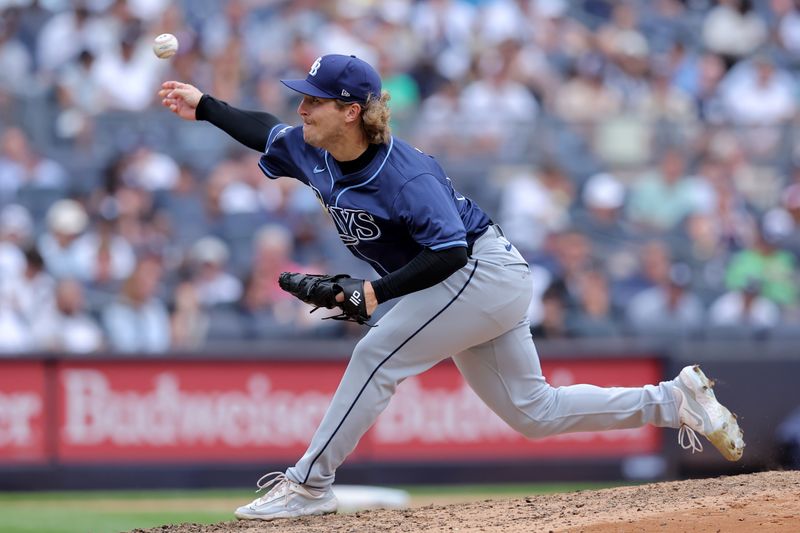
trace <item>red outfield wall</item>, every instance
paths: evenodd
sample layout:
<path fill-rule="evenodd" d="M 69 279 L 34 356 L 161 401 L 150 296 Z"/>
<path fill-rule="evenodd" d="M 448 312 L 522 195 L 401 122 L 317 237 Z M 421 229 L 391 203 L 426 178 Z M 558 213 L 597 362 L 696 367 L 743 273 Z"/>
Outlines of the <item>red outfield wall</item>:
<path fill-rule="evenodd" d="M 46 404 L 45 367 L 44 363 L 38 362 L 0 360 L 0 463 L 42 463 L 48 459 L 47 446 L 47 424 L 56 424 L 52 417 L 47 415 Z"/>
<path fill-rule="evenodd" d="M 104 360 L 82 361 L 0 361 L 0 465 L 43 463 L 79 464 L 96 463 L 226 463 L 259 461 L 292 462 L 303 453 L 343 373 L 346 361 L 316 362 L 189 360 Z M 570 434 L 531 442 L 510 429 L 473 394 L 451 362 L 444 362 L 418 377 L 403 381 L 386 410 L 358 446 L 350 460 L 393 462 L 428 460 L 471 460 L 555 458 L 612 458 L 661 452 L 661 432 L 654 427 L 609 432 Z M 545 374 L 554 386 L 585 382 L 604 386 L 636 386 L 661 380 L 664 372 L 657 358 L 603 358 L 599 359 L 562 359 L 542 362 Z"/>

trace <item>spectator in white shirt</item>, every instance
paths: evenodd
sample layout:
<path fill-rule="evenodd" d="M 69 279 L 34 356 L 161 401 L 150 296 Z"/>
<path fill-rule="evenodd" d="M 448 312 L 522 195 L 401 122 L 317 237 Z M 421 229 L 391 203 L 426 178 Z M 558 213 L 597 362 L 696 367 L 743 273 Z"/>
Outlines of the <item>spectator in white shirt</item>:
<path fill-rule="evenodd" d="M 707 14 L 703 22 L 702 33 L 703 42 L 709 50 L 724 56 L 731 62 L 737 59 L 752 53 L 765 42 L 768 36 L 768 30 L 765 22 L 754 9 L 750 0 L 718 0 L 715 6 Z"/>
<path fill-rule="evenodd" d="M 524 169 L 512 176 L 505 184 L 500 198 L 499 213 L 500 223 L 509 239 L 516 243 L 523 254 L 534 253 L 541 248 L 548 234 L 565 229 L 570 221 L 567 203 L 559 191 L 549 189 L 542 183 L 539 174 L 549 172 L 560 172 L 556 167 L 542 168 L 538 174 Z"/>
<path fill-rule="evenodd" d="M 484 52 L 478 59 L 478 69 L 481 76 L 465 86 L 461 94 L 461 108 L 472 121 L 464 125 L 471 133 L 476 150 L 484 150 L 490 153 L 501 152 L 513 147 L 519 148 L 525 139 L 525 135 L 520 135 L 520 130 L 529 131 L 535 122 L 539 112 L 539 103 L 529 89 L 514 77 L 508 57 L 504 57 L 500 49 Z"/>
<path fill-rule="evenodd" d="M 701 301 L 696 295 L 691 292 L 691 273 L 688 265 L 677 263 L 671 266 L 668 280 L 663 284 L 644 290 L 633 297 L 627 309 L 627 320 L 635 333 L 641 335 L 664 333 L 693 332 L 702 326 L 705 310 Z"/>
<path fill-rule="evenodd" d="M 0 21 L 0 95 L 6 92 L 22 96 L 30 87 L 33 69 L 33 59 L 31 53 L 26 47 L 15 35 L 15 25 L 11 18 L 6 22 L 5 14 Z"/>
<path fill-rule="evenodd" d="M 26 262 L 22 251 L 32 236 L 33 222 L 29 213 L 22 205 L 10 204 L 0 210 L 0 277 L 18 278 L 23 274 Z"/>
<path fill-rule="evenodd" d="M 479 14 L 476 8 L 472 3 L 453 0 L 439 0 L 428 2 L 415 2 L 411 12 L 409 24 L 418 38 L 424 54 L 434 60 L 436 72 L 447 79 L 457 79 L 465 76 L 470 66 L 470 43 L 473 37 Z"/>
<path fill-rule="evenodd" d="M 240 280 L 226 271 L 225 268 L 229 258 L 229 251 L 227 245 L 219 238 L 208 236 L 202 238 L 193 245 L 190 252 L 190 260 L 195 268 L 193 283 L 197 291 L 199 302 L 206 307 L 211 307 L 218 305 L 233 304 L 239 300 L 244 289 Z"/>
<path fill-rule="evenodd" d="M 731 326 L 737 325 L 744 326 L 751 326 L 758 329 L 769 329 L 777 325 L 781 319 L 781 311 L 776 303 L 760 295 L 761 289 L 761 283 L 757 280 L 753 280 L 740 290 L 734 290 L 727 292 L 716 299 L 711 305 L 709 311 L 709 321 L 712 325 Z"/>
<path fill-rule="evenodd" d="M 43 259 L 35 247 L 29 247 L 23 252 L 26 263 L 23 275 L 14 280 L 11 289 L 11 296 L 14 305 L 19 311 L 23 319 L 30 324 L 36 321 L 40 311 L 53 308 L 55 304 L 56 282 L 52 276 L 46 271 Z"/>
<path fill-rule="evenodd" d="M 88 216 L 82 205 L 75 200 L 65 199 L 55 202 L 48 211 L 46 217 L 47 230 L 41 234 L 37 242 L 37 247 L 44 260 L 48 271 L 56 278 L 81 278 L 85 264 L 85 258 L 81 256 L 83 252 L 78 242 L 80 235 L 87 229 L 89 222 Z"/>
<path fill-rule="evenodd" d="M 752 60 L 738 64 L 723 78 L 720 89 L 723 107 L 728 119 L 735 124 L 747 126 L 767 126 L 783 124 L 795 116 L 797 84 L 789 73 L 776 67 L 773 61 L 765 55 L 758 55 Z"/>
<path fill-rule="evenodd" d="M 118 219 L 99 219 L 95 225 L 94 231 L 88 232 L 75 241 L 75 245 L 80 264 L 80 271 L 79 280 L 97 287 L 114 287 L 129 277 L 136 265 L 136 257 L 133 248 L 126 238 L 119 234 L 118 227 Z"/>
<path fill-rule="evenodd" d="M 92 65 L 93 76 L 105 99 L 100 105 L 106 104 L 111 109 L 134 112 L 144 111 L 153 101 L 153 87 L 157 86 L 159 73 L 166 67 L 165 62 L 158 62 L 153 60 L 151 45 L 142 39 L 139 30 L 129 29 L 124 32 L 118 48 L 112 47 L 98 57 L 97 61 Z"/>
<path fill-rule="evenodd" d="M 96 54 L 114 44 L 118 37 L 113 19 L 98 17 L 92 14 L 89 9 L 86 1 L 78 1 L 74 9 L 66 9 L 54 15 L 44 24 L 39 33 L 36 45 L 37 49 L 37 60 L 41 70 L 48 74 L 53 72 L 76 58 L 83 49 L 89 49 Z"/>
<path fill-rule="evenodd" d="M 11 126 L 5 129 L 0 140 L 0 203 L 15 201 L 19 190 L 24 187 L 29 187 L 35 189 L 62 189 L 69 183 L 68 175 L 61 164 L 51 159 L 42 156 L 34 149 L 27 135 L 21 128 Z"/>
<path fill-rule="evenodd" d="M 62 280 L 56 285 L 55 296 L 55 305 L 47 309 L 38 309 L 36 319 L 32 324 L 32 333 L 38 349 L 49 351 L 60 351 L 74 353 L 89 353 L 98 351 L 103 345 L 103 332 L 96 320 L 86 312 L 82 286 L 75 280 Z"/>
<path fill-rule="evenodd" d="M 102 321 L 107 333 L 109 342 L 113 349 L 124 352 L 157 353 L 167 351 L 171 344 L 169 313 L 165 305 L 156 295 L 161 281 L 162 267 L 157 259 L 147 258 L 140 261 L 133 273 L 125 283 L 118 299 L 103 309 Z"/>

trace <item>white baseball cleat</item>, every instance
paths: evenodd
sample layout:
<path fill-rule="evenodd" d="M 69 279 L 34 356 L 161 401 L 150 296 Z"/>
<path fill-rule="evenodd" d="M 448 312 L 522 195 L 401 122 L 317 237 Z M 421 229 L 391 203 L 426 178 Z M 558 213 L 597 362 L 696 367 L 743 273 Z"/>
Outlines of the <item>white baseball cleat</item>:
<path fill-rule="evenodd" d="M 678 411 L 681 424 L 677 440 L 683 449 L 691 449 L 693 453 L 704 449 L 695 432 L 705 436 L 720 452 L 727 460 L 736 461 L 742 457 L 744 445 L 743 433 L 738 424 L 735 416 L 728 409 L 718 402 L 713 391 L 714 382 L 706 377 L 698 365 L 684 367 L 675 381 L 674 393 L 678 404 Z"/>
<path fill-rule="evenodd" d="M 261 477 L 257 482 L 258 490 L 269 489 L 267 493 L 244 506 L 239 507 L 234 513 L 237 519 L 248 520 L 267 520 L 334 513 L 338 510 L 338 502 L 331 488 L 321 491 L 308 488 L 291 480 L 282 472 L 272 472 Z"/>

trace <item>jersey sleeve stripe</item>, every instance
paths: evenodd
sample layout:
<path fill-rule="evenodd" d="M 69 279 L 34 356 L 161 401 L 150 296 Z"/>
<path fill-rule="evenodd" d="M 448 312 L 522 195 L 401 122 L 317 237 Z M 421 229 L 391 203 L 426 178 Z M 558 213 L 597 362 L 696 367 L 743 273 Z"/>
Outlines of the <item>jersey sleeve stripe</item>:
<path fill-rule="evenodd" d="M 274 126 L 270 131 L 267 137 L 267 141 L 264 152 L 264 155 L 268 154 L 270 148 L 272 144 L 275 141 L 279 134 L 291 128 L 292 127 L 282 123 Z"/>
<path fill-rule="evenodd" d="M 459 246 L 468 247 L 467 241 L 463 240 L 457 241 L 451 241 L 444 243 L 428 247 L 432 250 L 437 250 L 454 247 Z"/>
<path fill-rule="evenodd" d="M 269 131 L 264 151 L 265 155 L 267 152 L 268 154 L 269 148 L 274 140 L 273 135 L 274 131 L 282 124 L 278 124 L 278 125 L 273 126 L 273 128 Z"/>

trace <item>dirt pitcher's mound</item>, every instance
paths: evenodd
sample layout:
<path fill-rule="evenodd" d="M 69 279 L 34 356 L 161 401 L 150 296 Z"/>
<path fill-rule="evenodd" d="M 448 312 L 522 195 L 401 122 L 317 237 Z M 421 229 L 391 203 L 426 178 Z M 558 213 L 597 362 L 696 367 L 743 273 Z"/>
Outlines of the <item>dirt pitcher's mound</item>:
<path fill-rule="evenodd" d="M 165 526 L 135 533 L 217 533 L 230 531 L 256 533 L 277 531 L 289 533 L 368 532 L 452 532 L 456 531 L 505 532 L 653 532 L 778 532 L 795 533 L 800 531 L 800 471 L 772 472 L 708 479 L 671 482 L 598 490 L 439 506 L 435 505 L 405 510 L 381 510 L 268 522 L 227 522 L 210 525 L 188 524 Z"/>

